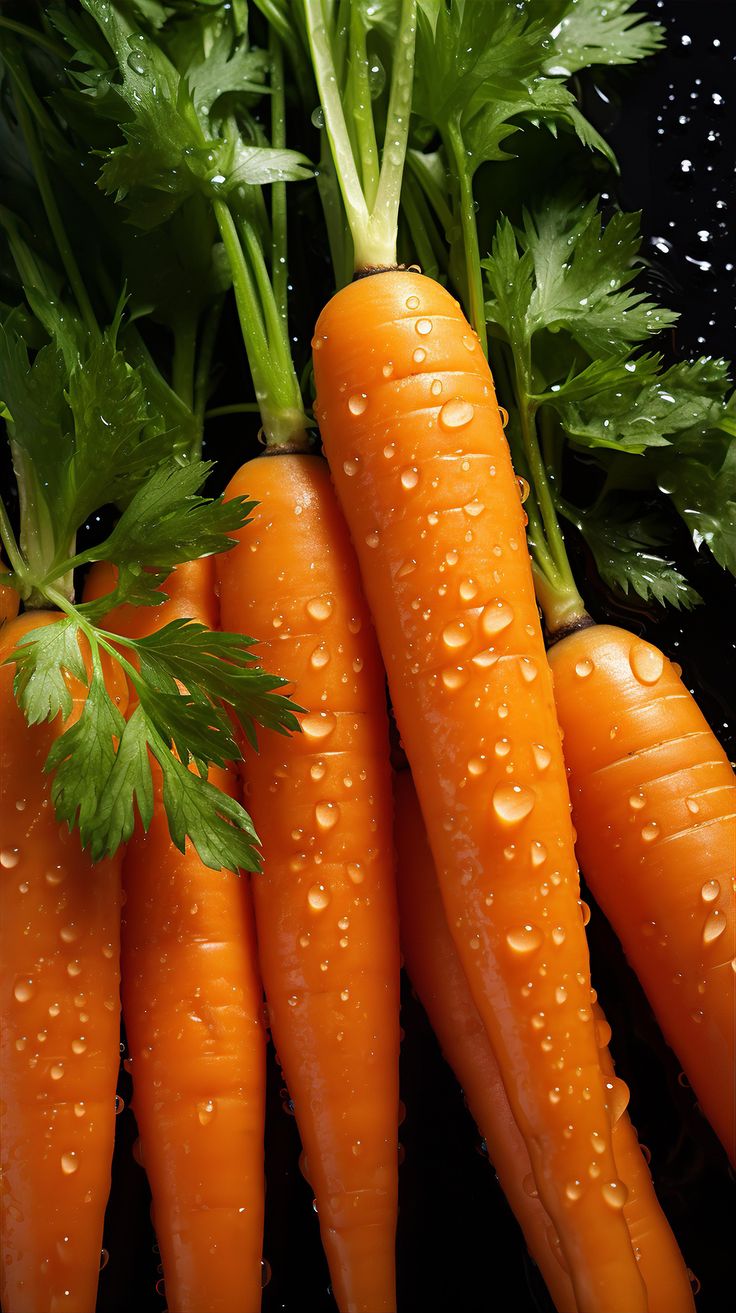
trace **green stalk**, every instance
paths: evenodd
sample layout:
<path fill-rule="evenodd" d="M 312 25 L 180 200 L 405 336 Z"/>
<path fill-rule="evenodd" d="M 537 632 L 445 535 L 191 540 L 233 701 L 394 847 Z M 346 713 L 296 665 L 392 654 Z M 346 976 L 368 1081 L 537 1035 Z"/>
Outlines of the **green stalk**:
<path fill-rule="evenodd" d="M 86 328 L 94 340 L 99 339 L 100 333 L 95 314 L 66 234 L 47 171 L 44 158 L 39 146 L 32 119 L 21 96 L 15 98 L 15 108 L 19 124 L 31 161 L 38 188 L 52 233 L 70 285 Z"/>
<path fill-rule="evenodd" d="M 274 296 L 280 317 L 286 327 L 288 319 L 287 290 L 288 279 L 287 254 L 287 224 L 286 183 L 274 181 L 271 185 L 271 228 L 272 232 L 271 277 Z M 273 27 L 269 32 L 269 48 L 271 68 L 271 146 L 282 150 L 286 145 L 286 128 L 284 71 L 282 46 Z"/>
<path fill-rule="evenodd" d="M 395 62 L 393 68 L 385 137 L 378 183 L 373 203 L 369 204 L 362 184 L 344 111 L 333 45 L 322 0 L 303 0 L 310 48 L 328 136 L 353 242 L 355 269 L 360 271 L 375 267 L 391 267 L 395 265 L 399 203 L 408 136 L 413 75 L 416 22 L 416 0 L 402 0 Z"/>
<path fill-rule="evenodd" d="M 478 336 L 483 352 L 487 356 L 488 348 L 482 275 L 472 183 L 465 146 L 458 116 L 453 116 L 449 121 L 445 138 L 446 149 L 452 161 L 459 188 L 459 212 L 465 257 L 469 319 Z"/>
<path fill-rule="evenodd" d="M 193 315 L 180 320 L 175 331 L 172 373 L 172 387 L 187 408 L 192 411 L 194 403 L 194 386 L 197 337 L 197 323 Z"/>
<path fill-rule="evenodd" d="M 4 546 L 7 559 L 13 573 L 21 581 L 28 577 L 28 569 L 18 546 L 4 502 L 0 495 L 0 540 Z M 21 591 L 21 597 L 26 595 Z M 3 582 L 7 582 L 6 575 Z"/>
<path fill-rule="evenodd" d="M 56 42 L 46 34 L 15 20 L 0 16 L 0 28 L 15 34 L 47 51 L 62 60 L 67 60 L 69 51 L 61 44 Z"/>
<path fill-rule="evenodd" d="M 350 93 L 350 110 L 357 142 L 363 190 L 369 211 L 375 205 L 379 182 L 380 170 L 372 109 L 365 28 L 358 5 L 352 5 L 350 16 L 350 53 L 348 77 L 348 85 Z"/>
<path fill-rule="evenodd" d="M 198 438 L 193 453 L 196 457 L 201 455 L 202 439 L 212 360 L 223 307 L 223 301 L 221 297 L 210 309 L 206 315 L 200 341 L 194 384 L 194 412 L 197 425 Z"/>

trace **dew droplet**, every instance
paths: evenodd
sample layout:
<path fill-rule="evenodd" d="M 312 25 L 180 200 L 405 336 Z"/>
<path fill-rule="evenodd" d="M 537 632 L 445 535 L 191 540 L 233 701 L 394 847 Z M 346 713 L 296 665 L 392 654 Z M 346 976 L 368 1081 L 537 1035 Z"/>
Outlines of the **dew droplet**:
<path fill-rule="evenodd" d="M 471 601 L 477 595 L 478 589 L 478 585 L 474 579 L 466 579 L 461 582 L 459 586 L 459 594 L 462 600 L 467 601 Z"/>
<path fill-rule="evenodd" d="M 30 978 L 26 977 L 17 979 L 14 988 L 14 996 L 17 1001 L 21 1003 L 29 1001 L 33 996 L 35 990 L 34 981 Z"/>
<path fill-rule="evenodd" d="M 426 349 L 418 347 L 412 352 L 412 359 L 414 363 L 421 364 L 426 360 Z"/>
<path fill-rule="evenodd" d="M 64 1068 L 62 1063 L 55 1063 L 51 1065 L 49 1074 L 50 1074 L 52 1080 L 56 1081 L 61 1079 L 64 1074 Z"/>
<path fill-rule="evenodd" d="M 333 611 L 333 603 L 332 599 L 319 597 L 311 600 L 306 605 L 306 609 L 309 616 L 316 621 L 321 622 L 326 621 L 331 615 Z"/>
<path fill-rule="evenodd" d="M 442 383 L 440 379 L 434 379 L 431 384 L 430 391 L 433 396 L 439 396 L 442 392 Z"/>
<path fill-rule="evenodd" d="M 575 666 L 575 673 L 580 678 L 586 678 L 590 676 L 594 669 L 594 664 L 592 660 L 587 658 L 577 662 Z"/>
<path fill-rule="evenodd" d="M 467 671 L 461 666 L 447 668 L 442 671 L 441 679 L 445 688 L 451 691 L 455 691 L 466 684 L 469 676 Z"/>
<path fill-rule="evenodd" d="M 331 896 L 329 891 L 325 885 L 321 883 L 316 883 L 310 889 L 307 896 L 308 905 L 315 910 L 322 910 L 328 906 L 330 901 Z"/>
<path fill-rule="evenodd" d="M 381 371 L 384 378 L 389 378 L 393 375 L 394 371 L 394 367 L 393 362 L 388 361 L 384 364 Z"/>
<path fill-rule="evenodd" d="M 389 443 L 384 446 L 383 451 L 383 455 L 385 459 L 390 459 L 394 456 L 396 449 L 396 443 Z"/>
<path fill-rule="evenodd" d="M 511 623 L 514 617 L 514 612 L 509 603 L 502 599 L 494 599 L 484 609 L 482 615 L 482 630 L 487 635 L 494 635 L 506 629 Z"/>
<path fill-rule="evenodd" d="M 568 1183 L 565 1188 L 565 1194 L 568 1200 L 575 1202 L 580 1199 L 583 1192 L 582 1182 L 576 1178 Z"/>
<path fill-rule="evenodd" d="M 720 883 L 714 879 L 710 879 L 704 883 L 701 889 L 701 898 L 706 903 L 714 902 L 720 892 Z"/>
<path fill-rule="evenodd" d="M 696 799 L 691 797 L 685 798 L 685 804 L 689 812 L 694 815 L 699 814 L 700 807 Z"/>
<path fill-rule="evenodd" d="M 591 917 L 591 911 L 589 905 L 583 900 L 578 900 L 583 924 L 585 927 L 589 924 Z"/>
<path fill-rule="evenodd" d="M 549 749 L 540 744 L 536 743 L 532 745 L 532 751 L 535 764 L 540 771 L 547 769 L 551 761 L 552 755 Z"/>
<path fill-rule="evenodd" d="M 472 518 L 476 518 L 481 515 L 485 508 L 485 504 L 475 497 L 474 499 L 463 506 L 463 512 Z"/>
<path fill-rule="evenodd" d="M 712 909 L 708 914 L 703 926 L 702 937 L 704 945 L 708 945 L 718 939 L 726 929 L 726 918 L 724 914 L 717 909 Z"/>
<path fill-rule="evenodd" d="M 601 1191 L 604 1201 L 612 1208 L 616 1210 L 622 1209 L 626 1202 L 628 1195 L 627 1189 L 623 1182 L 618 1180 L 615 1180 L 604 1183 L 601 1188 Z"/>
<path fill-rule="evenodd" d="M 567 991 L 564 985 L 556 986 L 555 993 L 555 999 L 558 1004 L 561 1005 L 567 1000 Z"/>
<path fill-rule="evenodd" d="M 327 712 L 309 713 L 302 718 L 301 725 L 302 732 L 308 739 L 321 740 L 329 736 L 335 729 L 336 719 L 333 713 Z"/>
<path fill-rule="evenodd" d="M 348 863 L 346 868 L 349 879 L 355 884 L 359 884 L 363 882 L 365 875 L 361 865 L 358 863 Z"/>
<path fill-rule="evenodd" d="M 379 535 L 377 531 L 373 530 L 367 534 L 365 540 L 366 544 L 369 548 L 374 549 L 379 545 Z"/>
<path fill-rule="evenodd" d="M 477 777 L 481 775 L 487 770 L 487 764 L 485 756 L 481 755 L 469 759 L 467 768 L 470 775 Z"/>
<path fill-rule="evenodd" d="M 547 858 L 547 851 L 545 845 L 538 841 L 532 842 L 530 853 L 532 866 L 537 867 L 543 864 Z"/>
<path fill-rule="evenodd" d="M 553 928 L 551 937 L 555 945 L 560 946 L 565 940 L 566 936 L 566 932 L 563 926 L 557 926 Z"/>
<path fill-rule="evenodd" d="M 458 622 L 452 622 L 445 627 L 442 633 L 442 640 L 445 646 L 450 649 L 457 649 L 467 644 L 470 638 L 470 634 L 465 624 L 462 621 Z"/>
<path fill-rule="evenodd" d="M 318 646 L 312 653 L 310 659 L 310 665 L 316 669 L 321 669 L 329 663 L 330 659 L 330 651 L 324 643 Z"/>
<path fill-rule="evenodd" d="M 339 817 L 339 808 L 336 803 L 327 801 L 318 803 L 315 807 L 315 817 L 317 824 L 321 830 L 326 831 L 332 829 Z"/>
<path fill-rule="evenodd" d="M 0 849 L 0 866 L 8 869 L 12 869 L 18 864 L 20 857 L 18 848 Z"/>
<path fill-rule="evenodd" d="M 646 803 L 645 797 L 641 791 L 640 793 L 632 794 L 629 798 L 629 805 L 632 809 L 637 811 L 643 809 Z"/>
<path fill-rule="evenodd" d="M 411 467 L 402 471 L 400 478 L 402 486 L 407 491 L 415 488 L 419 480 L 419 473 L 416 467 Z"/>
<path fill-rule="evenodd" d="M 543 941 L 542 933 L 535 925 L 527 924 L 508 931 L 506 939 L 509 946 L 514 952 L 522 954 L 530 953 L 539 949 Z"/>
<path fill-rule="evenodd" d="M 417 320 L 415 327 L 418 334 L 422 336 L 428 336 L 432 331 L 432 321 L 426 318 L 421 318 Z"/>
<path fill-rule="evenodd" d="M 349 459 L 343 462 L 343 468 L 344 472 L 347 477 L 353 477 L 356 473 L 358 469 L 358 459 Z"/>
<path fill-rule="evenodd" d="M 441 426 L 446 429 L 455 429 L 463 427 L 470 423 L 474 416 L 474 407 L 470 403 L 459 398 L 455 398 L 446 402 L 441 408 L 439 414 L 439 421 Z"/>
<path fill-rule="evenodd" d="M 79 929 L 73 925 L 63 926 L 60 932 L 60 937 L 63 943 L 73 943 L 79 936 Z"/>
<path fill-rule="evenodd" d="M 419 297 L 415 295 L 410 295 L 406 301 L 406 305 L 408 309 L 415 309 L 419 307 L 420 302 Z"/>
<path fill-rule="evenodd" d="M 355 416 L 360 416 L 365 412 L 367 405 L 367 395 L 364 393 L 357 393 L 352 395 L 348 400 L 348 410 Z"/>
<path fill-rule="evenodd" d="M 643 642 L 637 642 L 632 646 L 629 657 L 632 672 L 639 682 L 646 685 L 652 685 L 658 681 L 664 671 L 664 656 L 659 650 Z"/>
<path fill-rule="evenodd" d="M 644 842 L 649 843 L 657 839 L 659 832 L 659 824 L 655 821 L 650 821 L 642 828 L 641 835 Z"/>
<path fill-rule="evenodd" d="M 72 1052 L 76 1055 L 80 1055 L 86 1051 L 87 1047 L 87 1043 L 84 1037 L 80 1037 L 72 1040 L 71 1044 Z"/>
<path fill-rule="evenodd" d="M 523 785 L 515 784 L 503 784 L 496 787 L 493 794 L 493 809 L 500 820 L 508 824 L 517 824 L 530 814 L 535 804 L 535 794 L 531 789 Z"/>
<path fill-rule="evenodd" d="M 520 661 L 520 668 L 523 680 L 528 683 L 532 682 L 537 678 L 538 670 L 536 663 L 531 658 L 523 657 Z"/>
<path fill-rule="evenodd" d="M 74 1174 L 77 1170 L 79 1165 L 76 1152 L 71 1151 L 61 1155 L 61 1164 L 62 1172 L 66 1175 Z"/>

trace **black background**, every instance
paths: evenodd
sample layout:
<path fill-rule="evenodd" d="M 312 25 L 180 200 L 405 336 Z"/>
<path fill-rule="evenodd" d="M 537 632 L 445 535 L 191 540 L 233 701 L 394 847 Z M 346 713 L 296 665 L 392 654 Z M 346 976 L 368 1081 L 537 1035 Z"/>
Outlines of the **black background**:
<path fill-rule="evenodd" d="M 705 353 L 736 357 L 733 286 L 734 249 L 728 226 L 733 209 L 734 0 L 652 0 L 639 6 L 668 23 L 668 50 L 644 67 L 583 83 L 586 110 L 612 142 L 623 167 L 620 180 L 602 173 L 599 186 L 629 209 L 642 209 L 651 282 L 683 317 L 668 347 L 674 357 Z M 552 1307 L 493 1174 L 453 1076 L 440 1055 L 420 1005 L 405 986 L 402 1013 L 401 1093 L 407 1112 L 400 1134 L 405 1156 L 401 1169 L 398 1250 L 399 1307 L 402 1313 L 498 1307 L 509 1313 L 547 1313 Z M 733 1176 L 670 1051 L 665 1047 L 641 991 L 592 898 L 593 913 L 589 929 L 595 983 L 613 1029 L 613 1052 L 619 1073 L 631 1087 L 631 1116 L 652 1156 L 651 1167 L 661 1201 L 699 1285 L 698 1313 L 720 1313 L 731 1306 L 733 1229 L 736 1216 Z M 729 753 L 736 756 L 736 738 L 726 702 L 734 684 L 734 642 L 727 623 L 733 612 L 733 586 L 708 557 L 694 559 L 683 534 L 682 547 L 688 573 L 707 603 L 693 616 L 665 617 L 628 606 L 602 593 L 579 542 L 569 543 L 588 607 L 597 619 L 619 620 L 653 640 L 682 665 L 685 678 Z M 266 1143 L 267 1181 L 265 1313 L 332 1313 L 333 1307 L 310 1190 L 298 1169 L 299 1135 L 271 1052 Z M 100 1277 L 99 1313 L 163 1313 L 165 1302 L 155 1238 L 148 1219 L 149 1198 L 145 1176 L 133 1157 L 134 1119 L 127 1105 L 120 1118 L 104 1244 L 110 1256 Z M 299 245 L 309 243 L 304 224 L 293 238 L 297 304 L 302 291 L 303 324 L 297 323 L 297 354 L 307 355 L 310 315 L 330 289 L 328 268 Z M 231 422 L 213 421 L 206 446 L 226 477 L 255 445 L 255 433 Z M 120 1092 L 129 1105 L 130 1080 L 121 1068 Z"/>

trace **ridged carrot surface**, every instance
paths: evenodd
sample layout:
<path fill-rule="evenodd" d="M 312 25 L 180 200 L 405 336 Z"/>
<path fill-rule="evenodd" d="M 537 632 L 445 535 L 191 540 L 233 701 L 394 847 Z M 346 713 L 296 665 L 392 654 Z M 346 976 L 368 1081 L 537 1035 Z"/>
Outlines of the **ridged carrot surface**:
<path fill-rule="evenodd" d="M 293 1103 L 306 1156 L 336 1301 L 343 1313 L 388 1313 L 396 1308 L 394 1254 L 397 1205 L 399 1000 L 399 951 L 393 863 L 392 804 L 383 673 L 347 531 L 336 502 L 325 463 L 318 457 L 275 455 L 248 463 L 230 483 L 227 495 L 247 494 L 260 502 L 236 549 L 218 558 L 222 628 L 237 629 L 260 640 L 257 652 L 265 667 L 292 680 L 291 695 L 308 713 L 301 718 L 301 733 L 287 739 L 264 735 L 258 755 L 249 753 L 243 766 L 246 800 L 263 845 L 264 872 L 253 880 L 260 960 L 274 1041 Z"/>
<path fill-rule="evenodd" d="M 317 414 L 338 495 L 348 522 L 389 679 L 393 703 L 424 814 L 449 924 L 479 1010 L 497 1056 L 514 1115 L 526 1142 L 542 1200 L 560 1235 L 579 1304 L 588 1313 L 635 1313 L 647 1304 L 621 1208 L 624 1191 L 617 1179 L 606 1098 L 592 1022 L 588 951 L 578 902 L 579 888 L 560 739 L 525 543 L 523 514 L 489 369 L 457 302 L 433 280 L 404 271 L 375 274 L 341 290 L 321 313 L 314 341 Z M 580 1197 L 571 1200 L 568 1188 L 580 1179 Z M 589 1176 L 592 1161 L 600 1165 L 600 1177 Z"/>
<path fill-rule="evenodd" d="M 397 867 L 402 946 L 409 976 L 426 1010 L 441 1047 L 465 1093 L 469 1107 L 485 1139 L 497 1176 L 524 1234 L 530 1252 L 540 1269 L 559 1313 L 575 1313 L 577 1306 L 556 1232 L 536 1194 L 529 1156 L 511 1111 L 497 1063 L 449 933 L 424 826 L 410 774 L 405 771 L 395 776 Z M 692 1313 L 694 1303 L 687 1268 L 655 1193 L 652 1180 L 627 1111 L 628 1088 L 615 1074 L 608 1047 L 611 1031 L 597 1002 L 593 1008 L 601 1063 L 611 1094 L 614 1151 L 618 1170 L 629 1194 L 623 1210 L 647 1290 L 649 1313 Z"/>
<path fill-rule="evenodd" d="M 736 848 L 736 791 L 734 775 L 725 754 L 674 667 L 657 648 L 616 627 L 600 625 L 583 629 L 558 642 L 550 651 L 558 713 L 563 730 L 579 856 L 589 886 L 617 934 L 647 994 L 667 1040 L 677 1054 L 703 1109 L 731 1158 L 736 1161 L 736 919 L 734 888 Z"/>
<path fill-rule="evenodd" d="M 57 822 L 50 799 L 50 777 L 42 772 L 45 759 L 61 728 L 58 721 L 29 728 L 12 692 L 13 665 L 0 665 L 0 1032 L 2 1189 L 0 1196 L 0 1299 L 5 1313 L 94 1313 L 104 1217 L 109 1190 L 115 1119 L 115 1097 L 119 1063 L 119 972 L 120 856 L 94 865 L 80 848 L 78 838 Z M 0 628 L 0 662 L 4 661 L 24 633 L 60 618 L 57 613 L 30 612 Z M 86 688 L 69 676 L 75 716 L 81 712 Z M 117 692 L 124 707 L 126 691 L 123 683 Z"/>
<path fill-rule="evenodd" d="M 184 855 L 170 841 L 158 773 L 154 816 L 147 835 L 139 829 L 128 844 L 123 866 L 125 901 L 122 931 L 123 1008 L 134 1083 L 134 1110 L 140 1134 L 143 1161 L 152 1191 L 156 1233 L 163 1265 L 167 1304 L 172 1313 L 257 1313 L 261 1303 L 261 1264 L 264 1200 L 263 1132 L 265 1105 L 265 1047 L 262 1020 L 262 1001 L 248 876 L 207 869 L 189 844 Z M 170 599 L 156 608 L 119 607 L 105 619 L 113 632 L 140 637 L 178 618 L 192 618 L 213 628 L 217 620 L 213 561 L 209 557 L 177 567 L 165 586 Z M 105 566 L 89 581 L 88 597 L 108 591 L 112 582 Z M 219 787 L 231 792 L 234 783 L 223 770 L 211 769 L 209 778 Z"/>
<path fill-rule="evenodd" d="M 548 1215 L 538 1198 L 527 1149 L 513 1116 L 487 1033 L 473 999 L 456 949 L 449 932 L 423 820 L 410 772 L 402 771 L 394 776 L 395 828 L 401 945 L 408 975 L 424 1007 L 444 1055 L 464 1091 L 468 1106 L 486 1143 L 490 1159 L 501 1186 L 521 1228 L 531 1256 L 538 1265 L 558 1313 L 578 1313 L 575 1296 L 560 1253 L 559 1240 Z"/>

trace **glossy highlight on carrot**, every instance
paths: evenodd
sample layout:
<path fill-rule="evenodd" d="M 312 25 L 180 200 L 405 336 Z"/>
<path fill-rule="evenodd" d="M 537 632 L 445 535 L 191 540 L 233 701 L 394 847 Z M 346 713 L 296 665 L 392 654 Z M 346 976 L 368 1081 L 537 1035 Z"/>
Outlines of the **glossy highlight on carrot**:
<path fill-rule="evenodd" d="M 157 774 L 157 796 L 149 832 L 137 829 L 127 847 L 123 867 L 125 902 L 122 926 L 123 1007 L 134 1088 L 133 1106 L 140 1135 L 142 1158 L 152 1191 L 156 1234 L 162 1259 L 167 1303 L 171 1313 L 256 1313 L 260 1310 L 264 1197 L 265 1042 L 250 885 L 247 875 L 208 869 L 189 844 L 184 855 L 171 842 Z M 141 638 L 175 619 L 193 619 L 213 629 L 217 620 L 213 560 L 207 557 L 177 567 L 164 586 L 169 598 L 156 607 L 119 606 L 104 622 L 115 633 Z M 95 568 L 87 588 L 87 598 L 109 591 L 114 581 L 108 566 Z M 234 776 L 213 767 L 208 778 L 227 793 L 235 788 Z"/>
<path fill-rule="evenodd" d="M 487 363 L 456 301 L 434 281 L 408 271 L 385 271 L 352 284 L 338 293 L 320 315 L 313 344 L 318 418 L 337 493 L 348 522 L 389 679 L 393 704 L 425 818 L 451 933 L 501 1069 L 515 1118 L 527 1144 L 542 1201 L 558 1230 L 579 1304 L 591 1313 L 645 1310 L 646 1299 L 624 1219 L 605 1094 L 590 1010 L 590 976 L 561 747 L 525 541 L 523 514 Z M 599 1180 L 588 1177 L 594 1136 L 602 1142 Z M 532 1021 L 543 1013 L 551 1042 L 544 1050 Z M 580 1197 L 571 1201 L 567 1188 L 574 1179 L 586 1182 Z"/>
<path fill-rule="evenodd" d="M 57 822 L 50 799 L 50 779 L 42 770 L 50 747 L 63 728 L 59 721 L 28 727 L 12 693 L 13 665 L 0 663 L 0 883 L 2 910 L 0 917 L 0 1067 L 3 1073 L 0 1119 L 3 1189 L 0 1198 L 0 1298 L 5 1313 L 94 1313 L 105 1210 L 109 1193 L 119 1061 L 119 947 L 121 854 L 95 865 L 81 849 L 77 837 Z M 0 662 L 8 657 L 24 634 L 60 618 L 57 612 L 29 612 L 0 628 Z M 70 676 L 68 681 L 73 700 L 72 719 L 80 714 L 87 689 Z M 124 708 L 125 685 L 115 689 Z"/>
<path fill-rule="evenodd" d="M 736 932 L 733 879 L 736 848 L 736 790 L 733 771 L 724 752 L 675 668 L 656 647 L 617 627 L 601 625 L 581 629 L 552 646 L 549 654 L 569 776 L 579 858 L 592 892 L 613 927 L 646 992 L 667 1041 L 676 1052 L 704 1112 L 732 1160 L 736 1160 Z"/>
<path fill-rule="evenodd" d="M 264 737 L 258 755 L 249 753 L 242 767 L 247 803 L 262 842 L 264 869 L 253 881 L 260 962 L 274 1041 L 294 1107 L 316 1202 L 335 1298 L 342 1313 L 389 1313 L 396 1308 L 395 1278 L 398 1154 L 399 949 L 393 861 L 391 784 L 383 673 L 349 538 L 332 490 L 326 464 L 318 456 L 275 454 L 247 463 L 229 484 L 227 495 L 246 494 L 260 502 L 237 547 L 218 559 L 222 624 L 258 638 L 262 662 L 291 681 L 290 696 L 305 709 L 299 734 L 288 738 Z"/>

